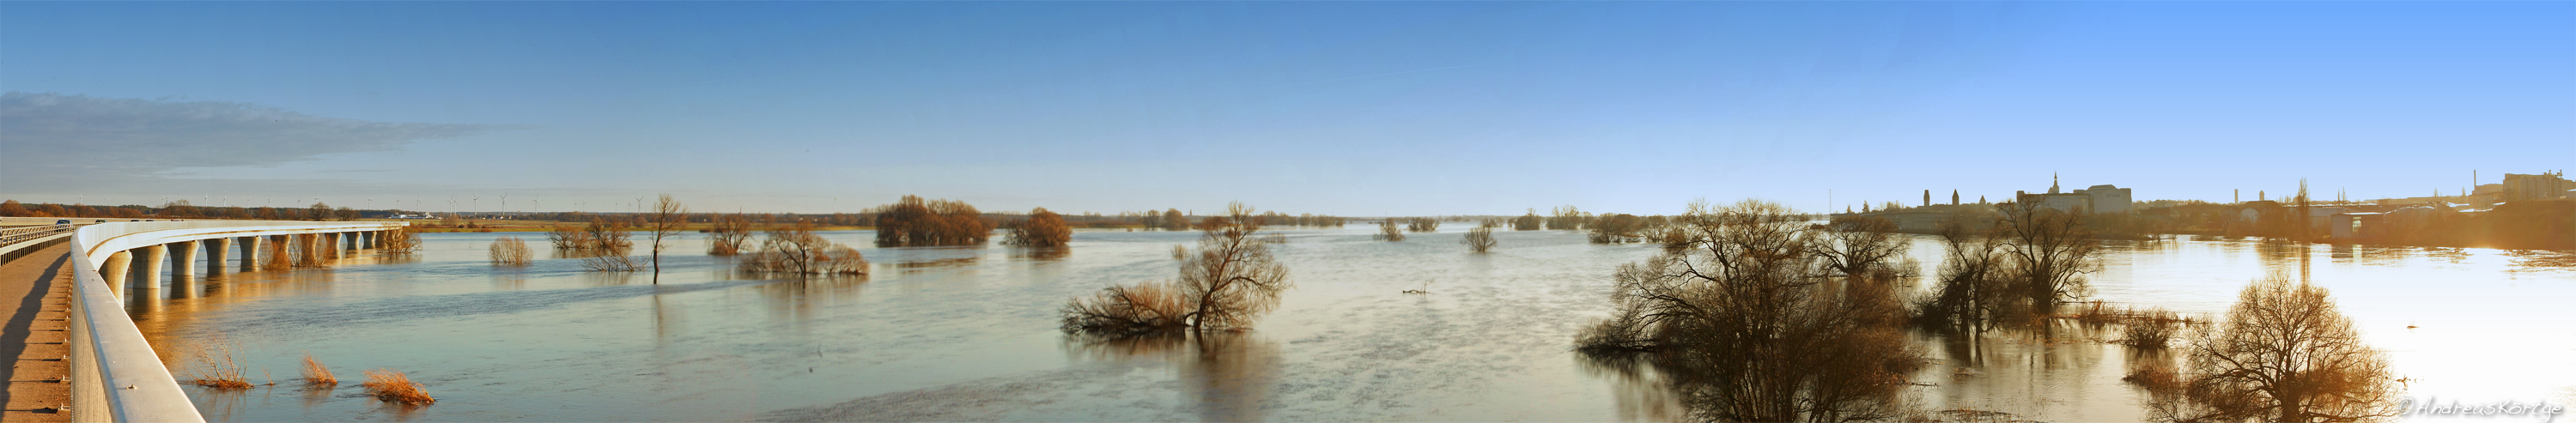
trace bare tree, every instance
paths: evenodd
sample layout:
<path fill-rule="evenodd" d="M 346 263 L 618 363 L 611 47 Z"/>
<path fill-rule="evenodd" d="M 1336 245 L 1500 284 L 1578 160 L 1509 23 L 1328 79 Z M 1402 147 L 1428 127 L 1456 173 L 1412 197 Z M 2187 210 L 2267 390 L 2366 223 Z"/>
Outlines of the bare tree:
<path fill-rule="evenodd" d="M 2085 227 L 2082 214 L 2051 209 L 2034 202 L 2006 202 L 1996 206 L 2000 216 L 1996 228 L 2006 240 L 2005 251 L 2013 258 L 2017 273 L 2014 289 L 2027 298 L 2035 312 L 2051 312 L 2060 302 L 2080 298 L 2089 293 L 2089 285 L 2082 275 L 2099 269 L 2100 244 Z"/>
<path fill-rule="evenodd" d="M 392 255 L 404 255 L 411 254 L 419 250 L 422 240 L 415 235 L 409 226 L 382 232 L 379 249 L 381 253 Z"/>
<path fill-rule="evenodd" d="M 1833 277 L 1815 246 L 1804 218 L 1777 204 L 1750 200 L 1718 209 L 1696 202 L 1673 225 L 1689 234 L 1684 249 L 1623 266 L 1613 274 L 1613 315 L 1582 333 L 1576 345 L 1590 357 L 1609 364 L 1643 362 L 1653 366 L 1674 392 L 1679 392 L 1694 419 L 1718 421 L 1800 421 L 1819 422 L 1885 420 L 1899 416 L 1890 399 L 1910 383 L 1904 377 L 1922 364 L 1919 353 L 1910 349 L 1902 333 L 1904 311 L 1896 299 L 1891 279 Z"/>
<path fill-rule="evenodd" d="M 1940 229 L 1944 257 L 1937 274 L 1938 282 L 1934 295 L 1920 304 L 1918 316 L 1930 322 L 1953 325 L 1980 332 L 2022 308 L 2009 306 L 2013 300 L 2023 298 L 2008 291 L 2017 274 L 2004 250 L 2003 239 L 1992 234 L 1992 225 L 1963 213 L 1944 222 Z"/>
<path fill-rule="evenodd" d="M 582 230 L 580 226 L 558 225 L 552 227 L 548 234 L 548 239 L 556 250 L 577 250 L 587 248 L 593 244 L 589 237 L 589 233 Z"/>
<path fill-rule="evenodd" d="M 738 270 L 748 273 L 792 274 L 797 275 L 864 275 L 869 273 L 869 263 L 853 248 L 836 243 L 814 233 L 815 225 L 810 221 L 801 220 L 794 223 L 771 225 L 760 250 L 738 263 Z"/>
<path fill-rule="evenodd" d="M 1538 215 L 1533 207 L 1526 215 L 1513 219 L 1511 223 L 1513 231 L 1525 231 L 1542 229 L 1544 218 Z"/>
<path fill-rule="evenodd" d="M 1388 217 L 1379 221 L 1380 233 L 1372 238 L 1394 242 L 1398 242 L 1403 241 L 1406 237 L 1402 228 L 1398 226 L 1397 218 Z"/>
<path fill-rule="evenodd" d="M 1895 233 L 1897 226 L 1883 218 L 1860 216 L 1834 218 L 1819 234 L 1821 243 L 1816 251 L 1825 258 L 1829 267 L 1845 276 L 1859 276 L 1876 269 L 1887 266 L 1890 262 L 1903 256 L 1906 245 L 1898 239 Z"/>
<path fill-rule="evenodd" d="M 532 261 L 530 252 L 523 241 L 515 237 L 504 236 L 497 239 L 489 246 L 489 259 L 494 266 L 528 266 Z"/>
<path fill-rule="evenodd" d="M 2341 314 L 2325 288 L 2291 281 L 2289 277 L 2276 274 L 2249 285 L 2215 330 L 2202 330 L 2187 346 L 2188 371 L 2180 384 L 2166 386 L 2183 392 L 2162 394 L 2151 406 L 2159 418 L 2174 421 L 2203 421 L 2348 422 L 2389 420 L 2403 410 L 2397 398 L 2402 389 L 2389 372 L 2385 354 L 2366 345 L 2348 317 Z"/>
<path fill-rule="evenodd" d="M 591 271 L 610 271 L 629 272 L 637 270 L 638 266 L 628 254 L 631 243 L 628 239 L 631 234 L 625 221 L 613 218 L 602 218 L 594 220 L 583 228 L 583 238 L 587 241 L 577 249 L 589 256 L 583 258 L 584 269 Z"/>
<path fill-rule="evenodd" d="M 1074 298 L 1062 311 L 1062 329 L 1069 333 L 1123 336 L 1176 329 L 1205 330 L 1241 329 L 1250 327 L 1253 321 L 1277 306 L 1281 294 L 1292 287 L 1286 268 L 1272 257 L 1268 245 L 1278 241 L 1275 237 L 1257 236 L 1262 224 L 1252 208 L 1235 202 L 1228 207 L 1226 216 L 1208 217 L 1201 225 L 1203 233 L 1196 250 L 1181 262 L 1179 279 L 1164 287 L 1151 282 L 1136 285 L 1112 287 L 1091 298 Z"/>
<path fill-rule="evenodd" d="M 1486 253 L 1499 243 L 1492 234 L 1493 227 L 1481 226 L 1470 230 L 1462 239 L 1461 243 L 1467 245 L 1473 253 Z"/>
<path fill-rule="evenodd" d="M 709 255 L 729 256 L 743 253 L 747 250 L 753 224 L 751 219 L 739 213 L 715 216 L 711 219 L 709 233 L 710 246 Z"/>
<path fill-rule="evenodd" d="M 652 209 L 646 216 L 646 229 L 651 233 L 650 260 L 653 274 L 652 283 L 658 285 L 658 275 L 661 268 L 660 258 L 662 250 L 667 246 L 667 240 L 679 236 L 687 223 L 688 213 L 685 207 L 667 194 L 661 194 Z"/>

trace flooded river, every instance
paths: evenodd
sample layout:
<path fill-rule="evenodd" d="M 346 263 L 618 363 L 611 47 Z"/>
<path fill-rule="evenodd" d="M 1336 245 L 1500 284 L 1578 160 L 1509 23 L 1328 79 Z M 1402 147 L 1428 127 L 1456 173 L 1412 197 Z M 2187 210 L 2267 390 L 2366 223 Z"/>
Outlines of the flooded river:
<path fill-rule="evenodd" d="M 880 420 L 985 421 L 1661 421 L 1683 417 L 1670 392 L 1571 352 L 1573 334 L 1610 311 L 1601 287 L 1614 266 L 1654 254 L 1651 245 L 1588 245 L 1579 233 L 1556 231 L 1496 232 L 1501 244 L 1492 254 L 1470 254 L 1458 241 L 1464 225 L 1394 243 L 1370 240 L 1374 227 L 1282 230 L 1290 241 L 1275 247 L 1295 286 L 1254 331 L 1175 340 L 1099 343 L 1070 339 L 1057 330 L 1057 308 L 1109 285 L 1175 278 L 1171 247 L 1196 240 L 1192 232 L 1077 232 L 1069 251 L 1036 251 L 1006 247 L 871 248 L 867 230 L 823 233 L 859 249 L 876 265 L 870 277 L 762 279 L 733 274 L 728 259 L 703 255 L 703 238 L 682 239 L 654 285 L 648 275 L 583 272 L 577 259 L 547 259 L 525 268 L 496 268 L 485 262 L 486 246 L 499 235 L 517 235 L 543 249 L 542 233 L 424 234 L 424 251 L 406 258 L 351 257 L 330 268 L 222 274 L 128 304 L 141 327 L 175 369 L 180 351 L 222 341 L 263 386 L 242 392 L 188 391 L 210 421 L 595 421 Z M 2092 279 L 2096 299 L 2196 313 L 2221 314 L 2249 281 L 2275 271 L 2328 287 L 2374 346 L 2388 351 L 2411 396 L 2470 402 L 2576 400 L 2576 255 L 2473 249 L 2313 245 L 2187 237 L 2115 244 Z M 1975 409 L 2046 421 L 2135 421 L 2144 416 L 2144 392 L 2118 380 L 2143 356 L 2101 341 L 2117 334 L 2072 324 L 2048 329 L 1995 332 L 1976 340 L 1932 332 L 1914 335 L 1935 363 L 1916 375 L 1909 399 L 1930 410 Z M 439 401 L 416 409 L 387 405 L 362 395 L 359 372 L 380 367 L 406 371 Z M 307 389 L 292 380 L 307 353 L 332 367 L 345 382 L 335 389 Z M 1935 243 L 1918 238 L 1913 255 L 1930 272 L 1938 257 Z"/>

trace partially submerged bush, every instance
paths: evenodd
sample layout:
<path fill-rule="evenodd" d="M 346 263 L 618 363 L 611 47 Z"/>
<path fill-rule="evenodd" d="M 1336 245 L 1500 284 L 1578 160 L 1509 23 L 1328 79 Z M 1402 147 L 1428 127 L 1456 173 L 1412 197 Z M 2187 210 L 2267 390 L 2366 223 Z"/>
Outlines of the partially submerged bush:
<path fill-rule="evenodd" d="M 639 270 L 640 266 L 627 254 L 632 246 L 630 228 L 625 220 L 611 218 L 593 219 L 574 236 L 568 239 L 574 242 L 574 251 L 587 255 L 583 259 L 583 267 L 590 271 L 613 271 L 622 272 Z"/>
<path fill-rule="evenodd" d="M 813 275 L 864 275 L 870 272 L 869 263 L 856 249 L 830 241 L 813 232 L 814 224 L 809 221 L 800 221 L 793 224 L 775 226 L 769 230 L 760 250 L 740 260 L 737 265 L 739 271 L 750 273 Z"/>
<path fill-rule="evenodd" d="M 382 401 L 398 403 L 411 406 L 429 405 L 435 403 L 436 399 L 428 395 L 423 386 L 410 380 L 405 373 L 389 369 L 377 369 L 364 372 L 368 380 L 362 383 L 368 394 Z"/>
<path fill-rule="evenodd" d="M 1072 233 L 1061 215 L 1042 208 L 1033 209 L 1028 218 L 1014 221 L 1006 225 L 1009 234 L 1004 242 L 1007 245 L 1027 247 L 1060 247 L 1068 244 Z"/>
<path fill-rule="evenodd" d="M 235 358 L 229 342 L 224 336 L 217 334 L 200 343 L 192 344 L 186 351 L 188 370 L 187 383 L 216 390 L 230 390 L 247 389 L 254 386 L 246 380 L 242 367 Z"/>
<path fill-rule="evenodd" d="M 713 217 L 708 231 L 710 244 L 709 255 L 730 256 L 743 253 L 750 249 L 749 241 L 753 224 L 750 218 L 739 213 Z"/>
<path fill-rule="evenodd" d="M 588 233 L 575 226 L 568 226 L 559 225 L 551 227 L 547 237 L 556 250 L 575 250 L 587 248 L 593 244 Z"/>
<path fill-rule="evenodd" d="M 1406 230 L 1410 232 L 1436 232 L 1441 222 L 1433 218 L 1423 217 L 1405 219 Z"/>
<path fill-rule="evenodd" d="M 303 359 L 303 367 L 301 379 L 309 385 L 318 386 L 327 386 L 336 385 L 340 382 L 333 373 L 310 354 L 306 354 Z"/>
<path fill-rule="evenodd" d="M 1599 244 L 1614 244 L 1641 241 L 1642 237 L 1638 233 L 1644 229 L 1644 220 L 1636 216 L 1627 214 L 1610 214 L 1600 216 L 1593 221 L 1586 236 L 1589 242 Z"/>
<path fill-rule="evenodd" d="M 406 226 L 401 228 L 379 232 L 382 239 L 378 240 L 378 252 L 390 255 L 400 255 L 411 254 L 419 250 L 422 241 L 416 236 L 411 228 Z"/>
<path fill-rule="evenodd" d="M 896 203 L 876 208 L 877 244 L 882 247 L 891 246 L 933 246 L 982 244 L 990 238 L 991 224 L 985 221 L 977 209 L 963 202 L 948 200 L 926 201 L 917 196 L 907 195 Z"/>
<path fill-rule="evenodd" d="M 1287 269 L 1273 258 L 1268 246 L 1279 238 L 1258 235 L 1261 225 L 1252 208 L 1237 203 L 1229 206 L 1228 216 L 1207 218 L 1201 225 L 1204 232 L 1197 248 L 1181 261 L 1179 279 L 1164 287 L 1154 283 L 1111 287 L 1092 297 L 1072 299 L 1061 311 L 1062 329 L 1068 333 L 1110 336 L 1130 336 L 1145 332 L 1185 329 L 1202 330 L 1224 330 L 1248 328 L 1254 320 L 1277 306 L 1281 294 L 1293 286 L 1287 279 Z"/>
<path fill-rule="evenodd" d="M 1061 312 L 1061 328 L 1070 333 L 1081 333 L 1116 337 L 1133 336 L 1184 329 L 1189 327 L 1185 319 L 1191 308 L 1188 299 L 1181 296 L 1179 290 L 1166 282 L 1144 282 L 1133 285 L 1108 287 L 1087 300 L 1078 299 L 1069 303 Z"/>
<path fill-rule="evenodd" d="M 1486 253 L 1499 243 L 1492 234 L 1492 227 L 1480 227 L 1469 230 L 1460 243 L 1467 245 L 1473 253 Z"/>
<path fill-rule="evenodd" d="M 1393 218 L 1383 219 L 1379 222 L 1380 232 L 1372 237 L 1381 240 L 1393 242 L 1398 242 L 1403 241 L 1406 237 L 1405 232 L 1398 226 L 1397 219 Z"/>
<path fill-rule="evenodd" d="M 492 264 L 496 266 L 525 266 L 532 263 L 531 253 L 526 246 L 524 242 L 517 238 L 504 236 L 497 239 L 490 245 L 488 255 Z"/>
<path fill-rule="evenodd" d="M 2173 312 L 2157 309 L 2151 309 L 2145 312 L 2136 313 L 2125 319 L 2122 337 L 2117 343 L 2143 349 L 2162 349 L 2168 347 L 2185 321 Z"/>
<path fill-rule="evenodd" d="M 2389 371 L 2386 354 L 2366 345 L 2350 319 L 2339 312 L 2325 287 L 2291 282 L 2288 277 L 2274 274 L 2247 287 L 2222 321 L 2192 337 L 2184 351 L 2187 367 L 2149 406 L 2157 418 L 2173 421 L 2268 421 L 2335 422 L 2387 420 L 2402 411 L 2397 396 L 2403 391 Z"/>

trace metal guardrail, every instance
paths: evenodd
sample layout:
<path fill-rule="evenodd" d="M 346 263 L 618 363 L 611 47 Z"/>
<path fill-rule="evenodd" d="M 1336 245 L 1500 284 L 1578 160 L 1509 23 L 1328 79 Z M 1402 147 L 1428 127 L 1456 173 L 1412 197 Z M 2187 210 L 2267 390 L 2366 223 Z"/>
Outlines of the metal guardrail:
<path fill-rule="evenodd" d="M 111 222 L 82 227 L 72 232 L 70 254 L 75 267 L 70 316 L 70 367 L 74 420 L 86 422 L 201 422 L 205 421 L 124 309 L 122 300 L 97 270 L 116 252 L 166 243 L 232 237 L 390 230 L 409 225 L 400 222 L 187 221 L 183 222 Z"/>
<path fill-rule="evenodd" d="M 48 225 L 31 227 L 4 229 L 0 229 L 0 246 L 15 244 L 20 242 L 38 239 L 53 235 L 72 231 L 76 227 L 72 225 Z"/>

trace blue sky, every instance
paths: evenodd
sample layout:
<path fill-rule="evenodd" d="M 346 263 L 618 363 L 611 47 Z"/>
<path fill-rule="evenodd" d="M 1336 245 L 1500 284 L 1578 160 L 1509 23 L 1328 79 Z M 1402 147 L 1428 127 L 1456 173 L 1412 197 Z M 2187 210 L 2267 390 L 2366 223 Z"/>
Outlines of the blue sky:
<path fill-rule="evenodd" d="M 2357 198 L 2418 196 L 2517 174 L 2576 165 L 2576 2 L 2340 2 L 1036 3 L 702 3 L 488 2 L 46 3 L 0 2 L 0 176 L 8 198 L 44 202 L 332 205 L 438 209 L 628 211 L 634 199 L 668 192 L 703 211 L 854 211 L 910 194 L 966 200 L 987 210 L 1215 210 L 1237 199 L 1265 209 L 1346 215 L 1507 214 L 1568 204 L 1603 212 L 1670 214 L 1692 199 L 1766 198 L 1810 210 L 1960 191 L 1970 199 L 2045 188 L 2054 172 L 2071 187 L 2117 183 L 2144 199 L 2227 200 L 2231 189 L 2291 191 L 2303 176 L 2323 198 L 2342 188 Z"/>

